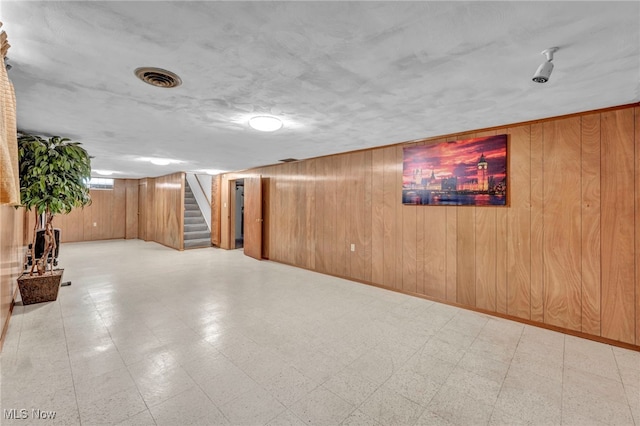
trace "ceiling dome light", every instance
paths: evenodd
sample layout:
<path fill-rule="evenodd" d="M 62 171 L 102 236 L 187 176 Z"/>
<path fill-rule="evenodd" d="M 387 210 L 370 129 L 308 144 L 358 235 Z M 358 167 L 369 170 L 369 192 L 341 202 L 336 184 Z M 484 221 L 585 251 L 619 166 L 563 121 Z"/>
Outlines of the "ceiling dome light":
<path fill-rule="evenodd" d="M 226 171 L 215 169 L 205 169 L 207 170 L 202 170 L 209 175 L 216 175 L 224 173 Z"/>
<path fill-rule="evenodd" d="M 100 175 L 107 176 L 109 176 L 113 174 L 114 172 L 110 170 L 92 170 L 96 173 Z"/>
<path fill-rule="evenodd" d="M 276 131 L 282 128 L 283 124 L 281 120 L 275 117 L 269 116 L 255 116 L 249 120 L 249 125 L 254 129 L 260 131 L 267 132 L 271 132 Z"/>
<path fill-rule="evenodd" d="M 152 164 L 159 165 L 167 165 L 171 163 L 171 160 L 167 159 L 159 158 L 153 158 L 149 160 Z"/>

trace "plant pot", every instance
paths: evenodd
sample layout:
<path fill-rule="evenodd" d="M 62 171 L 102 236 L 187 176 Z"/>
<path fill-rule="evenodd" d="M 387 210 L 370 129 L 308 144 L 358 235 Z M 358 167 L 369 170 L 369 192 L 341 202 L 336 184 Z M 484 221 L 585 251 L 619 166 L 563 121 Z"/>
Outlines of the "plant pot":
<path fill-rule="evenodd" d="M 52 301 L 56 301 L 64 269 L 56 269 L 51 272 L 47 272 L 42 275 L 35 274 L 30 277 L 28 273 L 23 274 L 17 279 L 23 305 Z"/>

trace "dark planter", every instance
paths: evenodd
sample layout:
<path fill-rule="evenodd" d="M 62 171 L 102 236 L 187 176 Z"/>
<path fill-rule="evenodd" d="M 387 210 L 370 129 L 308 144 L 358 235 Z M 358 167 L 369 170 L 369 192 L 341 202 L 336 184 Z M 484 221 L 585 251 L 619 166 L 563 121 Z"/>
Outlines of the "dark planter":
<path fill-rule="evenodd" d="M 56 301 L 64 269 L 56 269 L 51 272 L 47 272 L 42 275 L 35 274 L 31 276 L 26 272 L 17 279 L 23 305 L 52 301 Z"/>

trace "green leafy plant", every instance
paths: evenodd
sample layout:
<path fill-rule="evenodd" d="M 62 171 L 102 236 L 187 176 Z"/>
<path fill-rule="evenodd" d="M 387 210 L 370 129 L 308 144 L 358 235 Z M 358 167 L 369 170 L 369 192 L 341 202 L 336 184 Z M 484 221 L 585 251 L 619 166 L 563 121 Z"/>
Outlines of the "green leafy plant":
<path fill-rule="evenodd" d="M 33 275 L 35 268 L 40 275 L 45 272 L 49 254 L 55 251 L 56 247 L 53 224 L 54 215 L 68 213 L 74 208 L 82 207 L 91 203 L 88 185 L 91 173 L 91 158 L 81 144 L 59 136 L 54 136 L 47 139 L 38 136 L 20 133 L 18 137 L 21 205 L 29 211 L 34 211 L 35 216 L 34 233 L 31 248 L 35 250 L 36 231 L 40 225 L 45 231 L 45 242 L 44 251 L 40 259 L 34 259 L 32 250 L 32 266 L 29 275 Z M 53 270 L 53 262 L 50 269 Z"/>

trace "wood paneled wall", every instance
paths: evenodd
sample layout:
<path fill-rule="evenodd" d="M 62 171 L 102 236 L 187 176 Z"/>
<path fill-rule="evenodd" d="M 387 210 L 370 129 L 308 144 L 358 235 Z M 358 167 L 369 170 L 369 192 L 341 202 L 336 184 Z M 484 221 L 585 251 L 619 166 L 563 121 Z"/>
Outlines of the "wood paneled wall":
<path fill-rule="evenodd" d="M 23 222 L 24 214 L 23 209 L 17 209 L 8 205 L 0 205 L 0 349 L 1 351 L 10 318 L 13 298 L 17 288 L 17 279 L 22 271 L 23 264 L 26 247 L 23 237 Z"/>
<path fill-rule="evenodd" d="M 94 189 L 90 191 L 92 201 L 91 205 L 78 209 L 74 209 L 68 214 L 54 216 L 54 227 L 61 229 L 61 242 L 73 242 L 128 238 L 137 238 L 138 206 L 138 190 L 137 179 L 114 179 L 114 189 Z M 28 242 L 32 239 L 34 218 L 32 211 L 27 215 L 28 227 Z"/>
<path fill-rule="evenodd" d="M 182 250 L 184 246 L 184 199 L 185 177 L 184 173 L 174 173 L 174 174 L 153 178 L 141 179 L 139 183 L 138 205 L 140 214 L 138 232 L 139 238 L 149 241 L 154 241 L 169 247 Z"/>
<path fill-rule="evenodd" d="M 270 195 L 268 235 L 269 259 L 313 270 L 542 324 L 634 345 L 640 344 L 640 107 L 621 107 L 479 132 L 462 133 L 444 138 L 343 154 L 222 175 L 221 189 L 221 248 L 231 248 L 229 237 L 229 180 L 258 175 L 268 178 Z M 509 207 L 451 207 L 401 205 L 402 147 L 504 133 L 509 134 L 510 202 Z"/>
<path fill-rule="evenodd" d="M 126 187 L 125 192 L 125 239 L 138 239 L 138 218 L 139 214 L 138 209 L 138 179 L 126 179 L 125 182 Z"/>

